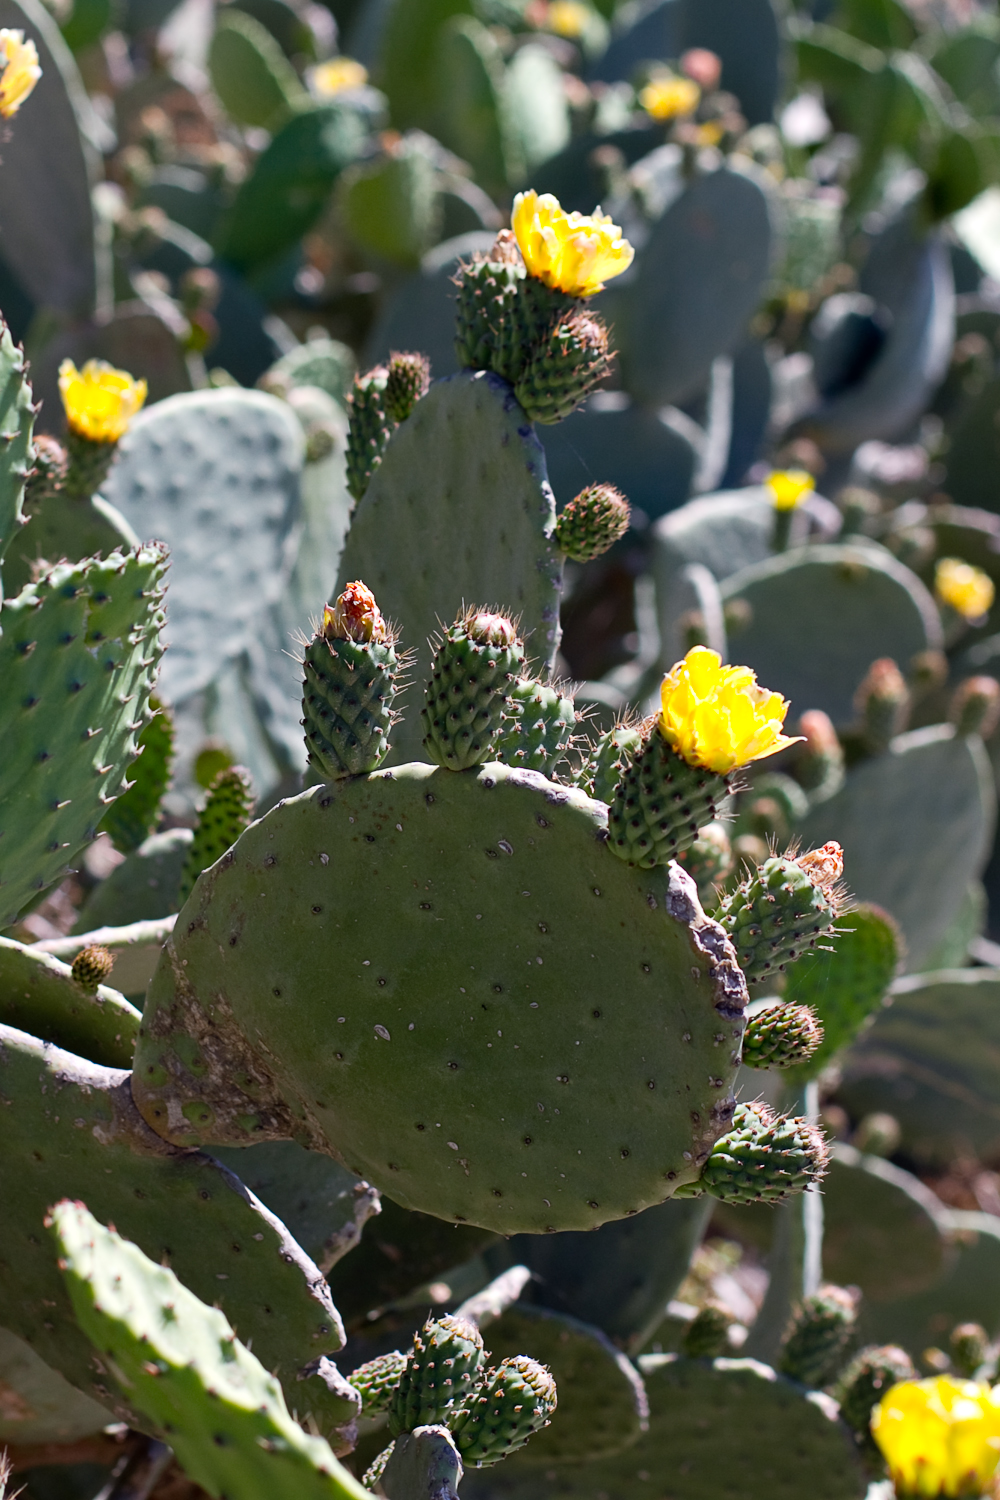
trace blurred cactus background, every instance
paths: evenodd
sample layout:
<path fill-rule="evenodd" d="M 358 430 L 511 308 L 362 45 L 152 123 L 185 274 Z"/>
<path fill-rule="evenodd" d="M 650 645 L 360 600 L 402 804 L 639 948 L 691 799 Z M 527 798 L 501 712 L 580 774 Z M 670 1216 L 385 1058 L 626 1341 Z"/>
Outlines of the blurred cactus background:
<path fill-rule="evenodd" d="M 993 1494 L 994 1436 L 968 1468 L 926 1465 L 919 1424 L 977 1385 L 985 1435 L 1000 1391 L 1000 50 L 998 0 L 0 0 L 0 1426 L 0 1500 L 313 1500 L 641 1500 L 853 1500 Z M 726 726 L 693 712 L 701 684 Z"/>

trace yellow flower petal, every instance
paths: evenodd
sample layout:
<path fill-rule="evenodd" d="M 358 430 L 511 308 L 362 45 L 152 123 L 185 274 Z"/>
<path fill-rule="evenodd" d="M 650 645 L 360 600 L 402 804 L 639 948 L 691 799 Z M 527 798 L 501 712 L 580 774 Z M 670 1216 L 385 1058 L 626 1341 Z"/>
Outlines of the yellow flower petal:
<path fill-rule="evenodd" d="M 700 645 L 691 649 L 665 678 L 661 688 L 660 732 L 686 762 L 723 774 L 778 752 L 797 741 L 782 733 L 789 705 L 780 695 L 758 686 L 754 673 L 747 667 L 723 666 L 718 653 Z"/>
<path fill-rule="evenodd" d="M 42 74 L 35 43 L 31 40 L 25 41 L 23 31 L 4 28 L 0 30 L 0 61 L 3 65 L 0 75 L 0 115 L 7 120 L 12 117 L 31 93 Z"/>
<path fill-rule="evenodd" d="M 576 212 L 567 214 L 554 196 L 531 191 L 517 194 L 513 206 L 511 224 L 528 272 L 549 287 L 581 298 L 591 296 L 603 289 L 605 282 L 626 270 L 634 257 L 634 249 L 622 236 L 620 228 L 598 209 L 589 217 Z"/>
<path fill-rule="evenodd" d="M 978 1497 L 988 1492 L 1000 1458 L 1000 1388 L 940 1375 L 928 1380 L 903 1382 L 891 1388 L 872 1413 L 872 1433 L 885 1458 L 898 1496 Z"/>
<path fill-rule="evenodd" d="M 68 358 L 60 365 L 59 386 L 69 428 L 75 435 L 97 442 L 117 442 L 125 433 L 132 419 L 144 404 L 147 392 L 147 381 L 135 381 L 131 375 L 99 360 L 89 360 L 80 371 Z"/>
<path fill-rule="evenodd" d="M 368 79 L 367 69 L 360 62 L 348 57 L 337 57 L 316 66 L 309 74 L 313 92 L 320 97 L 329 97 L 346 90 L 359 88 L 366 84 Z"/>
<path fill-rule="evenodd" d="M 590 20 L 591 13 L 588 7 L 577 0 L 553 0 L 546 12 L 544 24 L 546 29 L 555 34 L 568 39 L 578 38 L 584 34 Z"/>
<path fill-rule="evenodd" d="M 639 104 L 652 118 L 662 121 L 693 114 L 701 100 L 701 89 L 693 79 L 671 75 L 664 75 L 653 78 L 639 93 Z"/>
<path fill-rule="evenodd" d="M 944 558 L 938 562 L 935 572 L 935 591 L 939 600 L 953 609 L 970 623 L 980 620 L 987 615 L 994 601 L 995 587 L 991 578 L 984 572 L 958 559 Z"/>
<path fill-rule="evenodd" d="M 792 510 L 809 494 L 815 490 L 815 478 L 805 470 L 773 471 L 765 483 L 770 492 L 776 509 L 780 511 Z"/>

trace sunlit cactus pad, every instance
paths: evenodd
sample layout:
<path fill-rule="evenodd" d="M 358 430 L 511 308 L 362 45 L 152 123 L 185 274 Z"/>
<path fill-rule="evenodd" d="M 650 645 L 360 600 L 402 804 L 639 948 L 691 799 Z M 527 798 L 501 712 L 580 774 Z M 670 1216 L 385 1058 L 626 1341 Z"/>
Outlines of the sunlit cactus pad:
<path fill-rule="evenodd" d="M 691 880 L 680 870 L 632 870 L 605 848 L 607 808 L 535 774 L 494 764 L 462 774 L 415 764 L 309 790 L 256 822 L 194 889 L 151 985 L 137 1055 L 133 1091 L 147 1121 L 178 1145 L 238 1143 L 290 1135 L 330 1153 L 407 1207 L 507 1232 L 589 1228 L 660 1202 L 696 1175 L 714 1141 L 728 1128 L 746 988 L 720 929 L 701 914 Z"/>

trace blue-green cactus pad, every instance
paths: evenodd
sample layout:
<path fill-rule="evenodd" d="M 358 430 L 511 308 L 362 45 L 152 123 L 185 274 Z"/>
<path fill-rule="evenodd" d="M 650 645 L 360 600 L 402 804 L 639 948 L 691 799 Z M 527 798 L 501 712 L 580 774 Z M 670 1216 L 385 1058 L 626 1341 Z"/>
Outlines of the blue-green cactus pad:
<path fill-rule="evenodd" d="M 644 872 L 630 868 L 605 848 L 607 808 L 534 773 L 492 764 L 464 774 L 417 764 L 312 789 L 269 812 L 199 881 L 180 917 L 149 990 L 132 1087 L 143 1115 L 158 1131 L 182 1146 L 293 1137 L 331 1154 L 407 1207 L 505 1232 L 590 1228 L 664 1200 L 696 1171 L 728 1124 L 746 991 L 729 944 L 698 907 L 692 882 L 678 867 Z"/>
<path fill-rule="evenodd" d="M 555 520 L 553 495 L 547 479 L 544 451 L 506 382 L 488 372 L 464 372 L 435 384 L 393 435 L 384 457 L 356 511 L 343 555 L 334 596 L 353 580 L 362 579 L 374 593 L 382 613 L 401 630 L 402 645 L 415 653 L 414 675 L 419 684 L 428 678 L 431 655 L 427 642 L 442 622 L 449 623 L 465 605 L 498 606 L 518 616 L 529 659 L 542 666 L 551 664 L 559 642 L 559 594 L 563 560 L 550 539 Z M 417 714 L 412 712 L 393 734 L 392 759 L 402 762 L 419 754 L 422 735 Z"/>
<path fill-rule="evenodd" d="M 131 1104 L 127 1072 L 98 1066 L 7 1026 L 0 1026 L 0 1094 L 7 1103 L 0 1173 L 0 1200 L 4 1205 L 4 1233 L 0 1249 L 0 1321 L 75 1386 L 131 1422 L 136 1414 L 94 1366 L 90 1344 L 76 1327 L 52 1249 L 46 1245 L 42 1225 L 47 1208 L 62 1197 L 83 1197 L 101 1217 L 116 1224 L 157 1262 L 167 1261 L 201 1299 L 221 1307 L 238 1333 L 249 1339 L 269 1368 L 293 1385 L 300 1413 L 310 1408 L 325 1432 L 349 1419 L 350 1407 L 318 1378 L 296 1386 L 299 1370 L 343 1345 L 343 1329 L 320 1273 L 279 1222 L 243 1186 L 233 1174 L 204 1155 L 173 1151 L 148 1130 Z"/>

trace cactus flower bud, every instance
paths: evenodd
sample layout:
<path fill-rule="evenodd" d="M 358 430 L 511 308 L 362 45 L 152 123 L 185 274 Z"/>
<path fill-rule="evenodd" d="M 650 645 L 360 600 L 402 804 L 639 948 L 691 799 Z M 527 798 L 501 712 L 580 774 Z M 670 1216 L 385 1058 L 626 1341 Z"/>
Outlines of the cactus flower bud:
<path fill-rule="evenodd" d="M 384 405 L 389 418 L 398 423 L 404 421 L 411 413 L 417 402 L 427 393 L 430 383 L 430 363 L 426 355 L 418 353 L 393 351 L 390 355 L 384 395 Z"/>
<path fill-rule="evenodd" d="M 516 640 L 516 629 L 514 624 L 506 615 L 483 610 L 470 612 L 466 620 L 465 626 L 468 636 L 477 643 L 496 647 L 510 648 Z"/>
<path fill-rule="evenodd" d="M 882 658 L 873 662 L 855 694 L 855 705 L 863 720 L 862 737 L 866 750 L 877 755 L 885 751 L 893 738 L 904 727 L 910 706 L 910 693 L 904 678 L 896 663 L 890 658 Z"/>
<path fill-rule="evenodd" d="M 820 1388 L 835 1375 L 850 1343 L 857 1318 L 859 1294 L 856 1290 L 826 1284 L 813 1296 L 806 1298 L 796 1312 L 784 1342 L 779 1367 L 781 1372 L 811 1388 Z"/>
<path fill-rule="evenodd" d="M 0 73 L 0 115 L 5 119 L 11 119 L 34 89 L 42 73 L 34 40 L 25 40 L 23 31 L 4 28 L 0 30 L 0 60 L 4 64 Z"/>
<path fill-rule="evenodd" d="M 969 678 L 958 687 L 949 706 L 948 717 L 961 735 L 977 734 L 984 740 L 989 738 L 995 731 L 1000 720 L 1000 684 L 995 677 L 982 675 Z"/>
<path fill-rule="evenodd" d="M 332 605 L 325 605 L 321 633 L 326 640 L 347 640 L 359 643 L 383 642 L 389 637 L 386 623 L 377 605 L 373 594 L 361 580 L 350 583 Z"/>
<path fill-rule="evenodd" d="M 825 1033 L 816 1013 L 810 1007 L 778 1004 L 761 1011 L 750 1018 L 743 1040 L 743 1061 L 745 1066 L 756 1068 L 786 1068 L 807 1060 L 820 1046 Z"/>
<path fill-rule="evenodd" d="M 559 516 L 552 540 L 571 560 L 581 563 L 591 561 L 605 552 L 627 531 L 630 515 L 629 503 L 623 494 L 611 484 L 596 484 L 587 487 L 568 503 Z"/>
<path fill-rule="evenodd" d="M 81 949 L 74 957 L 71 968 L 73 978 L 83 989 L 95 995 L 99 985 L 105 982 L 111 973 L 115 960 L 113 954 L 106 948 L 100 945 L 92 944 Z"/>

